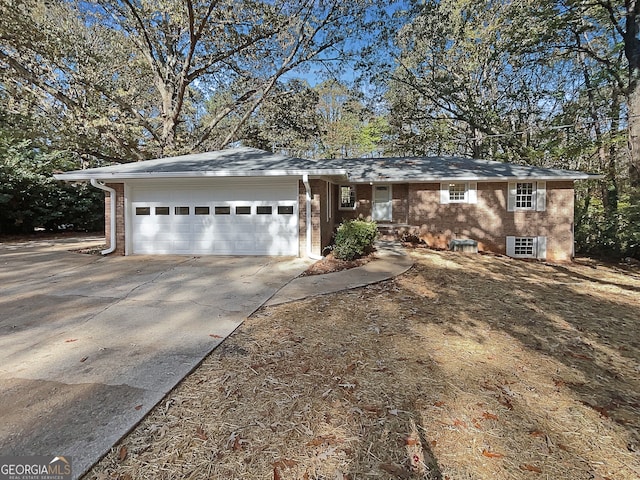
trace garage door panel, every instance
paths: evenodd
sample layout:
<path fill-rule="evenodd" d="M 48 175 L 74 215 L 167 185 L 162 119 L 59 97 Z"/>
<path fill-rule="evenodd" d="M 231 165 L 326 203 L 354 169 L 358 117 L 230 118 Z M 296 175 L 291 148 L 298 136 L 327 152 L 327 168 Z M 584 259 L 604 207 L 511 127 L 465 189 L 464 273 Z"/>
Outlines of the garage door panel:
<path fill-rule="evenodd" d="M 181 183 L 161 182 L 141 185 L 137 183 L 131 185 L 129 195 L 132 231 L 130 240 L 133 253 L 166 254 L 170 253 L 236 255 L 298 255 L 297 179 L 270 181 L 225 179 L 205 185 L 202 179 L 197 186 Z M 139 206 L 141 215 L 135 214 Z"/>

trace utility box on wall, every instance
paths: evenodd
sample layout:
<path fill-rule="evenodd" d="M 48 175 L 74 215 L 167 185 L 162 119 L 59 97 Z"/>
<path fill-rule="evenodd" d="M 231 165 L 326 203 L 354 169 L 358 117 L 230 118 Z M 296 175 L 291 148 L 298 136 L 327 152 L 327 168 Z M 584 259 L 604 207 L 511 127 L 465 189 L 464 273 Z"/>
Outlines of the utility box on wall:
<path fill-rule="evenodd" d="M 449 248 L 452 251 L 467 253 L 478 253 L 478 245 L 477 241 L 469 239 L 454 239 L 450 241 Z"/>

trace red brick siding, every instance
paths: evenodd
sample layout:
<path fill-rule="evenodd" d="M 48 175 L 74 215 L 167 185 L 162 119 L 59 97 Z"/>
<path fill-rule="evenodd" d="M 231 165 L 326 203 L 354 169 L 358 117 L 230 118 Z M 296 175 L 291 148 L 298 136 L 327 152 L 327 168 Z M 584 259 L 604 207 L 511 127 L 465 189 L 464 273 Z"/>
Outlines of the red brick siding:
<path fill-rule="evenodd" d="M 355 210 L 346 209 L 344 210 L 339 209 L 338 196 L 338 186 L 335 186 L 336 196 L 335 210 L 337 213 L 337 217 L 340 223 L 341 221 L 360 218 L 367 220 L 371 220 L 372 206 L 372 186 L 367 184 L 359 184 L 354 185 L 356 194 L 356 206 Z"/>
<path fill-rule="evenodd" d="M 409 184 L 394 184 L 392 187 L 392 223 L 400 224 L 404 224 L 408 223 L 409 213 L 409 198 L 408 194 L 409 188 Z"/>
<path fill-rule="evenodd" d="M 409 216 L 408 223 L 413 226 L 413 231 L 431 245 L 438 248 L 447 248 L 449 241 L 453 238 L 470 238 L 478 241 L 480 249 L 505 254 L 506 250 L 506 236 L 547 236 L 547 259 L 555 261 L 567 261 L 571 259 L 573 248 L 573 219 L 574 197 L 573 182 L 546 182 L 546 210 L 542 212 L 532 211 L 507 211 L 508 184 L 496 182 L 492 183 L 478 183 L 478 204 L 440 204 L 440 184 L 409 184 Z"/>
<path fill-rule="evenodd" d="M 327 182 L 319 179 L 314 179 L 309 181 L 311 192 L 311 208 L 312 240 L 311 245 L 313 254 L 320 255 L 323 248 L 329 244 L 333 229 L 333 214 L 331 221 L 327 222 L 326 215 L 327 203 L 328 199 L 327 194 Z M 306 255 L 306 189 L 304 184 L 301 180 L 298 187 L 299 233 L 299 253 L 301 257 Z"/>
<path fill-rule="evenodd" d="M 337 218 L 340 222 L 344 220 L 360 218 L 366 220 L 372 220 L 372 206 L 373 186 L 366 184 L 355 185 L 357 202 L 355 210 L 339 210 L 337 206 L 338 190 L 338 186 L 335 186 L 336 203 L 334 209 L 337 213 Z M 408 188 L 408 184 L 391 184 L 392 194 L 392 218 L 390 222 L 383 222 L 385 223 L 406 224 L 408 220 L 409 207 Z"/>
<path fill-rule="evenodd" d="M 124 188 L 124 184 L 119 183 L 117 184 L 107 184 L 107 186 L 113 188 L 116 192 L 116 248 L 113 253 L 117 255 L 125 255 L 125 217 Z M 107 246 L 110 249 L 111 227 L 111 222 L 110 193 L 105 191 L 105 234 Z"/>

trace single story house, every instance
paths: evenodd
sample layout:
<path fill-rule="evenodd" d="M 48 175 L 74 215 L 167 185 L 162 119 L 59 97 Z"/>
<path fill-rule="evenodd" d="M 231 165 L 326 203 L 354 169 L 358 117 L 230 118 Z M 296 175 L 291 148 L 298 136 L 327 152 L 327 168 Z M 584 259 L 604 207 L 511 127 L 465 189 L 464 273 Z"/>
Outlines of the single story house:
<path fill-rule="evenodd" d="M 250 148 L 235 148 L 225 150 L 73 171 L 55 175 L 57 179 L 68 181 L 87 181 L 106 192 L 106 235 L 108 248 L 102 253 L 130 254 L 255 255 L 318 256 L 331 240 L 335 227 L 345 219 L 362 218 L 375 220 L 388 234 L 415 234 L 434 247 L 446 248 L 452 239 L 469 239 L 477 241 L 479 249 L 517 257 L 569 261 L 574 255 L 574 181 L 599 177 L 581 172 L 516 165 L 492 161 L 451 157 L 426 157 L 313 160 L 288 157 Z"/>

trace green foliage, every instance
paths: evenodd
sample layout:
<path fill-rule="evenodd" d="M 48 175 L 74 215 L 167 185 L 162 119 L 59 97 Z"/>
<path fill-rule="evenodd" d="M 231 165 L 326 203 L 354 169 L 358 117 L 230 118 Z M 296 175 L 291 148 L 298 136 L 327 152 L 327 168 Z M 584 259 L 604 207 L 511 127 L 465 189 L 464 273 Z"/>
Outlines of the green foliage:
<path fill-rule="evenodd" d="M 627 195 L 618 205 L 620 214 L 619 229 L 619 233 L 621 248 L 621 252 L 624 257 L 632 257 L 640 260 L 640 191 L 634 191 L 631 195 Z"/>
<path fill-rule="evenodd" d="M 239 139 L 241 130 L 264 102 L 282 95 L 281 85 L 294 75 L 332 76 L 346 67 L 359 53 L 361 41 L 385 12 L 387 1 L 363 0 L 318 2 L 305 0 L 218 0 L 166 0 L 132 1 L 116 0 L 62 1 L 20 0 L 0 3 L 0 15 L 3 20 L 0 45 L 0 82 L 10 86 L 14 103 L 43 117 L 42 125 L 50 131 L 49 145 L 71 150 L 85 158 L 122 162 L 195 151 L 221 148 Z"/>
<path fill-rule="evenodd" d="M 350 220 L 342 223 L 337 229 L 335 237 L 335 241 L 334 254 L 336 258 L 344 260 L 352 260 L 360 257 L 370 250 L 378 234 L 377 226 L 375 222 L 369 222 L 361 220 Z"/>
<path fill-rule="evenodd" d="M 28 141 L 15 142 L 5 138 L 0 138 L 0 233 L 32 233 L 36 227 L 52 231 L 71 225 L 74 230 L 97 231 L 104 226 L 103 193 L 86 185 L 74 186 L 57 181 L 52 177 L 53 171 L 69 169 L 70 163 L 66 155 L 58 153 L 43 153 L 32 148 Z"/>
<path fill-rule="evenodd" d="M 277 92 L 274 97 L 264 101 L 250 122 L 245 126 L 240 137 L 244 145 L 294 156 L 309 158 L 350 158 L 375 155 L 380 152 L 380 148 L 389 130 L 388 121 L 382 116 L 377 114 L 372 107 L 368 106 L 361 93 L 336 80 L 327 81 L 312 87 L 299 80 L 293 80 L 274 88 Z"/>
<path fill-rule="evenodd" d="M 607 212 L 601 200 L 594 196 L 579 198 L 576 203 L 576 219 L 575 238 L 577 251 L 586 254 L 592 254 L 612 258 L 631 257 L 640 259 L 640 205 L 638 193 L 634 195 L 625 194 L 619 199 L 617 211 Z"/>

